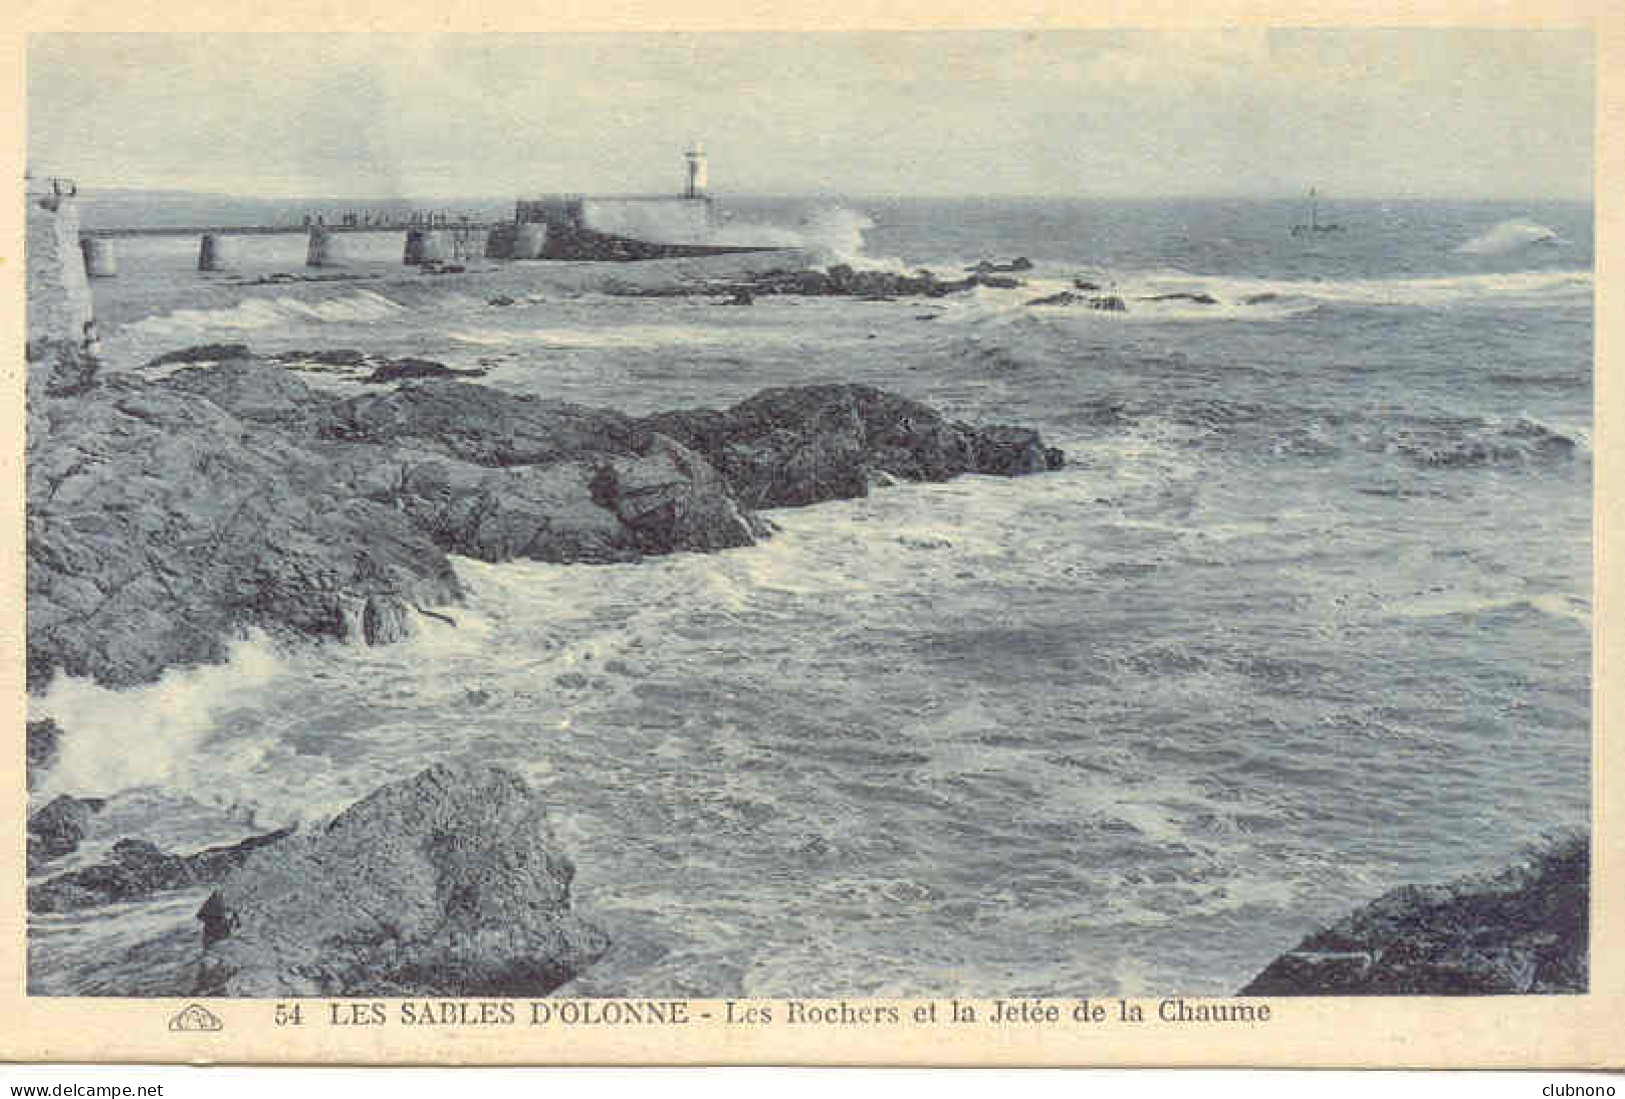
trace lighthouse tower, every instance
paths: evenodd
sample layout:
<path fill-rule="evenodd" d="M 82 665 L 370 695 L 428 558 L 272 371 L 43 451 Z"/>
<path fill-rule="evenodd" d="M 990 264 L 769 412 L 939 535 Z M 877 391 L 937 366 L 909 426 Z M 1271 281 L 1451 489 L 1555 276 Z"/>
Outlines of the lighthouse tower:
<path fill-rule="evenodd" d="M 696 140 L 685 154 L 687 162 L 687 182 L 683 197 L 692 199 L 705 197 L 708 184 L 707 161 L 702 145 Z"/>

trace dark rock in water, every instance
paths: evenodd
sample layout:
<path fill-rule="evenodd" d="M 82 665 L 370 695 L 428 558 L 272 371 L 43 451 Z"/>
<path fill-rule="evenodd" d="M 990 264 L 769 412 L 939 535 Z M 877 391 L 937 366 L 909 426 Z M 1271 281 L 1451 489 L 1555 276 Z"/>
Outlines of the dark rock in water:
<path fill-rule="evenodd" d="M 1393 890 L 1329 928 L 1311 935 L 1263 970 L 1238 994 L 1246 996 L 1449 995 L 1584 993 L 1588 988 L 1590 868 L 1590 837 L 1580 836 L 1557 843 L 1499 875 L 1464 878 L 1443 886 L 1409 886 Z"/>
<path fill-rule="evenodd" d="M 252 358 L 253 354 L 247 345 L 237 343 L 196 345 L 165 353 L 149 361 L 146 365 L 152 367 L 181 363 L 218 362 Z"/>
<path fill-rule="evenodd" d="M 476 369 L 461 370 L 449 367 L 437 362 L 408 357 L 384 362 L 362 381 L 368 384 L 382 384 L 407 380 L 431 378 L 446 378 L 462 376 L 481 376 L 485 371 Z"/>
<path fill-rule="evenodd" d="M 515 299 L 509 296 L 504 295 L 500 295 L 489 299 L 488 304 L 499 307 L 511 306 L 516 304 Z"/>
<path fill-rule="evenodd" d="M 1075 289 L 1086 291 L 1097 291 L 1103 288 L 1099 284 L 1076 277 L 1073 281 L 1073 285 Z"/>
<path fill-rule="evenodd" d="M 978 274 L 973 276 L 970 281 L 974 284 L 997 289 L 1011 289 L 1018 288 L 1024 285 L 1020 280 L 1002 276 Z"/>
<path fill-rule="evenodd" d="M 1246 296 L 1242 299 L 1244 304 L 1252 305 L 1273 303 L 1281 299 L 1282 295 L 1274 292 L 1264 292 Z"/>
<path fill-rule="evenodd" d="M 657 553 L 670 546 L 714 550 L 754 544 L 756 534 L 762 533 L 737 506 L 721 476 L 704 459 L 665 435 L 655 434 L 643 454 L 633 459 L 622 459 L 602 468 L 593 490 L 635 535 L 640 552 Z"/>
<path fill-rule="evenodd" d="M 749 306 L 754 304 L 754 295 L 749 289 L 740 289 L 734 293 L 731 299 L 724 304 L 735 306 Z"/>
<path fill-rule="evenodd" d="M 91 817 L 105 805 L 104 799 L 81 799 L 64 794 L 57 797 L 27 819 L 27 832 L 38 839 L 37 854 L 46 859 L 63 856 L 76 850 L 88 830 Z"/>
<path fill-rule="evenodd" d="M 1024 256 L 1007 263 L 997 263 L 986 260 L 980 261 L 976 265 L 966 268 L 967 271 L 983 274 L 995 272 L 1018 272 L 1031 270 L 1034 265 L 1031 260 Z"/>
<path fill-rule="evenodd" d="M 1089 304 L 1092 309 L 1100 311 L 1117 312 L 1127 312 L 1127 305 L 1122 298 L 1114 295 L 1091 298 Z"/>
<path fill-rule="evenodd" d="M 949 422 L 929 407 L 867 386 L 829 385 L 768 390 L 725 411 L 699 410 L 660 414 L 642 422 L 651 430 L 667 434 L 707 458 L 726 479 L 736 498 L 747 507 L 793 506 L 866 495 L 872 469 L 881 469 L 908 480 L 940 481 L 965 472 L 1024 473 L 1049 469 L 1037 432 L 1026 432 L 1019 444 L 1006 428 L 979 429 Z"/>
<path fill-rule="evenodd" d="M 37 913 L 73 911 L 105 904 L 140 900 L 161 892 L 219 883 L 234 869 L 244 863 L 252 852 L 284 840 L 294 831 L 290 828 L 250 838 L 234 845 L 214 847 L 186 856 L 167 854 L 148 841 L 127 838 L 119 840 L 112 849 L 112 861 L 61 874 L 28 888 L 28 910 Z"/>
<path fill-rule="evenodd" d="M 384 786 L 322 827 L 256 854 L 200 908 L 204 946 L 196 994 L 228 996 L 538 996 L 571 979 L 608 949 L 607 936 L 572 912 L 569 891 L 575 868 L 554 840 L 541 799 L 511 772 L 483 765 L 437 766 L 407 781 Z"/>
<path fill-rule="evenodd" d="M 284 362 L 306 362 L 316 364 L 334 366 L 363 366 L 368 358 L 363 352 L 353 349 L 334 349 L 323 351 L 291 351 L 273 356 L 273 361 Z"/>
<path fill-rule="evenodd" d="M 1052 295 L 1030 300 L 1025 304 L 1032 306 L 1067 305 L 1074 304 L 1084 300 L 1083 296 L 1067 291 L 1062 291 Z"/>
<path fill-rule="evenodd" d="M 60 746 L 62 731 L 53 719 L 28 722 L 26 726 L 26 754 L 27 788 L 31 790 L 36 787 L 41 776 L 55 765 L 60 756 Z"/>
<path fill-rule="evenodd" d="M 1217 299 L 1207 294 L 1201 293 L 1177 292 L 1151 296 L 1143 296 L 1138 300 L 1149 301 L 1187 301 L 1195 304 L 1210 305 L 1218 304 Z"/>

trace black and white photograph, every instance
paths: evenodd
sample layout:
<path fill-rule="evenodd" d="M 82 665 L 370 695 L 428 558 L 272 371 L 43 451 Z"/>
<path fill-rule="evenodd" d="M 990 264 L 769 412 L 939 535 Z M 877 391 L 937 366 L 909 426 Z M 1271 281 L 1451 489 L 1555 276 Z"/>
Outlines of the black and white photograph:
<path fill-rule="evenodd" d="M 31 33 L 26 44 L 26 497 L 26 997 L 172 998 L 198 1007 L 175 1026 L 207 1031 L 215 1000 L 402 999 L 401 1013 L 521 999 L 522 1024 L 555 1000 L 604 1023 L 657 1022 L 687 1000 L 729 1001 L 730 1023 L 885 1024 L 886 1000 L 990 1000 L 1018 1026 L 1033 1004 L 1095 1000 L 1169 1024 L 1246 1025 L 1293 997 L 1579 997 L 1591 991 L 1595 38 L 1589 28 L 1242 26 L 1201 29 L 363 34 Z"/>

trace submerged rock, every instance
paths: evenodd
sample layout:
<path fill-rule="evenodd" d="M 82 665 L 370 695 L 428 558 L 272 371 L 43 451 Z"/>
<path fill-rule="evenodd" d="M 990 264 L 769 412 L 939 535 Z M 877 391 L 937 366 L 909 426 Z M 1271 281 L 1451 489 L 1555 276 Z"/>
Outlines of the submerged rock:
<path fill-rule="evenodd" d="M 200 909 L 204 946 L 196 994 L 232 996 L 529 996 L 545 994 L 573 977 L 608 949 L 608 937 L 573 913 L 569 894 L 574 868 L 553 837 L 542 800 L 511 772 L 484 765 L 438 765 L 409 780 L 385 786 L 318 829 L 259 852 L 227 880 Z"/>
<path fill-rule="evenodd" d="M 112 848 L 112 860 L 62 874 L 27 889 L 28 910 L 35 913 L 64 912 L 113 903 L 140 900 L 161 892 L 213 884 L 222 881 L 230 871 L 241 865 L 253 851 L 284 840 L 294 831 L 290 828 L 250 838 L 234 845 L 213 847 L 185 856 L 165 853 L 148 841 L 127 838 L 119 840 Z"/>
<path fill-rule="evenodd" d="M 196 345 L 162 354 L 150 360 L 146 365 L 152 367 L 182 363 L 217 362 L 246 359 L 252 358 L 253 354 L 247 345 L 239 343 Z"/>
<path fill-rule="evenodd" d="M 1407 886 L 1391 891 L 1327 929 L 1312 934 L 1257 975 L 1238 995 L 1450 995 L 1582 993 L 1588 990 L 1590 872 L 1590 837 L 1578 836 L 1553 845 L 1499 875 L 1468 877 L 1440 886 Z"/>

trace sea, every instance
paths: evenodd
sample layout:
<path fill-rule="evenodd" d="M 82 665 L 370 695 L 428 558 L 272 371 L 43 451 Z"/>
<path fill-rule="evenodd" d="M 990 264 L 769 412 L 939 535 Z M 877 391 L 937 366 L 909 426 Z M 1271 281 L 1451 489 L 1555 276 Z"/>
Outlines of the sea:
<path fill-rule="evenodd" d="M 888 301 L 762 296 L 748 309 L 706 298 L 632 297 L 546 281 L 502 306 L 457 279 L 340 282 L 247 296 L 195 269 L 196 238 L 122 238 L 119 277 L 97 285 L 107 369 L 136 369 L 161 352 L 204 342 L 243 342 L 259 353 L 348 348 L 487 370 L 480 384 L 636 413 L 733 403 L 769 386 L 856 381 L 906 394 L 968 423 L 1032 425 L 1068 456 L 1057 473 L 882 487 L 866 498 L 770 512 L 776 534 L 756 547 L 606 566 L 455 561 L 469 598 L 401 645 L 283 648 L 245 636 L 227 665 L 172 671 L 158 684 L 118 692 L 64 677 L 29 704 L 69 730 L 63 758 L 33 800 L 64 792 L 110 799 L 71 866 L 94 863 L 125 835 L 180 853 L 325 816 L 436 761 L 478 760 L 514 768 L 543 795 L 560 842 L 576 863 L 575 907 L 615 940 L 609 956 L 560 992 L 583 996 L 1230 995 L 1297 940 L 1394 887 L 1495 870 L 1591 817 L 1593 214 L 1589 203 L 1413 200 L 1324 203 L 1316 215 L 1342 231 L 1292 235 L 1309 211 L 1297 200 L 739 199 L 719 202 L 739 242 L 798 245 L 821 262 L 962 276 L 967 264 L 1028 258 L 1020 287 Z M 30 989 L 51 995 L 140 990 L 155 936 L 188 937 L 205 890 L 30 922 Z M 243 240 L 243 271 L 301 270 L 305 240 L 297 234 Z M 399 265 L 400 235 L 350 239 L 360 264 Z M 355 376 L 305 372 L 311 385 L 361 393 Z"/>

